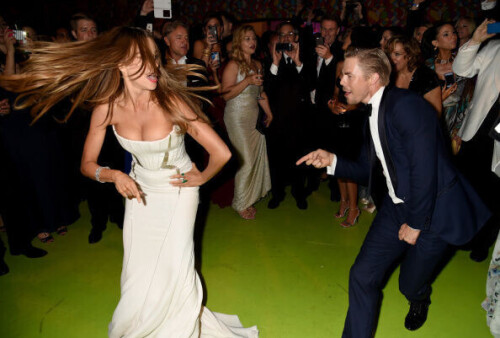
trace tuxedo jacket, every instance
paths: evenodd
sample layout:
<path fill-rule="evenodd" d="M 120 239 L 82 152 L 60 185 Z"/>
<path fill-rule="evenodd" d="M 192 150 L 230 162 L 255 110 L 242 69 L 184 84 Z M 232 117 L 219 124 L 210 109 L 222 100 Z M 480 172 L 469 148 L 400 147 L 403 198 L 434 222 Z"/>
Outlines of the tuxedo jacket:
<path fill-rule="evenodd" d="M 308 65 L 305 61 L 299 74 L 295 63 L 287 64 L 284 55 L 280 61 L 276 76 L 269 71 L 271 65 L 266 63 L 266 93 L 269 99 L 271 110 L 273 113 L 273 121 L 270 126 L 270 130 L 278 130 L 282 133 L 290 134 L 292 136 L 302 129 L 305 121 L 310 102 L 309 87 L 307 81 Z"/>
<path fill-rule="evenodd" d="M 325 60 L 321 60 L 321 67 L 318 75 L 317 69 L 318 57 L 314 52 L 311 60 L 312 66 L 310 68 L 310 80 L 312 88 L 316 90 L 315 97 L 315 103 L 318 109 L 329 112 L 328 102 L 333 96 L 336 84 L 336 68 L 337 64 L 343 57 L 343 53 L 338 42 L 334 42 L 330 48 L 333 58 L 327 66 Z"/>
<path fill-rule="evenodd" d="M 406 223 L 414 229 L 433 232 L 450 244 L 459 245 L 468 242 L 490 217 L 490 213 L 471 186 L 462 176 L 452 164 L 447 151 L 435 111 L 422 97 L 408 90 L 395 88 L 385 88 L 379 110 L 378 129 L 385 161 L 386 161 L 389 175 L 397 197 L 405 202 L 392 205 L 400 224 Z M 365 147 L 356 161 L 350 161 L 338 157 L 335 175 L 341 177 L 347 177 L 357 180 L 369 180 L 376 157 L 371 136 L 365 142 Z M 369 135 L 369 124 L 365 123 L 365 127 Z"/>

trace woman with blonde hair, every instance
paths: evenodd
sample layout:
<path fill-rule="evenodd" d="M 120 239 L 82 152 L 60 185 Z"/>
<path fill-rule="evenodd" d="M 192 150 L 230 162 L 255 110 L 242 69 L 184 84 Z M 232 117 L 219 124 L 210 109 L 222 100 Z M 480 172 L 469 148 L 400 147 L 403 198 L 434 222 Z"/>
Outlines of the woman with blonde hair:
<path fill-rule="evenodd" d="M 202 306 L 203 291 L 199 278 L 194 268 L 193 231 L 198 201 L 198 187 L 215 175 L 230 157 L 228 148 L 210 127 L 205 116 L 201 113 L 195 96 L 183 84 L 187 74 L 193 75 L 192 68 L 177 68 L 165 69 L 160 66 L 160 54 L 150 34 L 139 28 L 117 27 L 91 41 L 68 44 L 42 44 L 35 48 L 22 74 L 1 78 L 0 83 L 9 90 L 22 93 L 17 101 L 18 106 L 31 106 L 36 120 L 67 95 L 73 98 L 73 105 L 67 119 L 78 105 L 85 105 L 93 109 L 90 127 L 83 152 L 81 170 L 84 175 L 99 182 L 112 182 L 121 195 L 127 198 L 124 225 L 124 256 L 121 280 L 121 297 L 109 327 L 109 337 L 258 337 L 258 331 L 255 327 L 244 329 L 236 316 L 219 315 L 211 312 Z M 111 125 L 120 144 L 133 155 L 131 175 L 97 164 L 107 125 Z M 184 135 L 187 131 L 211 155 L 207 167 L 201 172 L 191 162 L 184 148 Z"/>
<path fill-rule="evenodd" d="M 266 117 L 263 123 L 268 127 L 273 119 L 266 93 L 260 91 L 263 83 L 262 74 L 258 74 L 262 69 L 261 62 L 251 59 L 257 47 L 257 39 L 253 26 L 245 25 L 234 31 L 232 47 L 232 56 L 224 71 L 222 81 L 222 95 L 226 102 L 224 120 L 230 140 L 236 151 L 240 165 L 235 176 L 235 188 L 232 206 L 243 219 L 255 219 L 256 210 L 253 204 L 268 193 L 271 188 L 271 184 L 265 136 L 258 131 L 256 127 L 258 123 L 259 109 L 258 104 L 262 107 Z"/>

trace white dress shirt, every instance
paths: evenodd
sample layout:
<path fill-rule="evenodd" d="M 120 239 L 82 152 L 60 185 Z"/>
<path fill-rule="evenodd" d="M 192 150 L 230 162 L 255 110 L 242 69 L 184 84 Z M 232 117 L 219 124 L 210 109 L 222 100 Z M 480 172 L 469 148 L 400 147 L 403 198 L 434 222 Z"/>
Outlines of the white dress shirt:
<path fill-rule="evenodd" d="M 326 66 L 328 66 L 333 59 L 333 55 L 326 59 L 324 59 L 318 55 L 317 60 L 317 69 L 316 67 L 317 73 L 318 78 L 320 73 L 320 72 L 323 61 L 324 60 L 325 67 Z M 316 103 L 315 100 L 316 89 L 315 89 L 310 92 L 311 100 L 311 101 L 314 105 Z"/>
<path fill-rule="evenodd" d="M 176 60 L 172 58 L 173 63 L 176 64 L 181 65 L 185 65 L 186 63 L 187 56 L 185 56 L 181 57 L 177 62 Z"/>
<path fill-rule="evenodd" d="M 277 75 L 278 71 L 278 66 L 273 63 L 272 62 L 270 69 L 271 74 L 276 75 Z M 285 58 L 285 62 L 288 64 L 291 61 L 293 61 L 287 54 L 283 53 L 283 57 Z M 300 73 L 303 67 L 303 63 L 302 62 L 301 66 L 296 66 L 297 72 Z"/>
<path fill-rule="evenodd" d="M 379 109 L 382 97 L 383 92 L 386 87 L 381 87 L 371 98 L 368 103 L 372 105 L 372 110 L 371 115 L 369 118 L 369 125 L 372 139 L 376 155 L 380 161 L 382 165 L 384 177 L 385 177 L 389 195 L 391 198 L 394 204 L 404 203 L 404 201 L 397 197 L 393 186 L 388 173 L 388 169 L 386 161 L 384 156 L 379 134 L 378 123 Z M 327 167 L 327 173 L 330 175 L 334 175 L 337 162 L 336 154 L 331 165 Z"/>

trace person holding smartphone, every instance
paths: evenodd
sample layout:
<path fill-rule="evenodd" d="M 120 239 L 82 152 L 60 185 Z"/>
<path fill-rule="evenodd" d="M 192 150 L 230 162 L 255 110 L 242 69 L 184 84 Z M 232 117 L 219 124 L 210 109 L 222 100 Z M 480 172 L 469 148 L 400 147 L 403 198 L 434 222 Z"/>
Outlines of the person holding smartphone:
<path fill-rule="evenodd" d="M 453 65 L 455 57 L 455 50 L 458 44 L 458 37 L 453 24 L 448 22 L 438 22 L 424 33 L 422 44 L 423 54 L 430 56 L 425 62 L 426 66 L 435 71 L 441 86 L 441 98 L 443 106 L 442 117 L 444 121 L 445 135 L 449 136 L 451 145 L 456 137 L 457 133 L 461 126 L 474 89 L 474 81 L 466 79 L 453 73 Z M 456 147 L 452 149 L 454 153 L 458 152 L 460 148 Z"/>
<path fill-rule="evenodd" d="M 193 57 L 202 60 L 214 76 L 214 80 L 216 84 L 219 84 L 220 82 L 216 73 L 220 66 L 220 54 L 221 48 L 220 43 L 224 29 L 223 20 L 217 13 L 208 13 L 203 22 L 203 28 L 204 38 L 199 40 L 195 41 L 193 48 Z"/>

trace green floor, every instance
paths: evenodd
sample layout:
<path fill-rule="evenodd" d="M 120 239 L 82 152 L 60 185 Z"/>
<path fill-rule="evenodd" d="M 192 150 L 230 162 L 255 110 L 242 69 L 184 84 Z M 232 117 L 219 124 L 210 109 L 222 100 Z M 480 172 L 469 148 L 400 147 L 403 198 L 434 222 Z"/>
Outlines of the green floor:
<path fill-rule="evenodd" d="M 202 251 L 202 273 L 208 290 L 207 305 L 213 311 L 238 314 L 244 326 L 258 325 L 262 337 L 310 338 L 317 337 L 340 337 L 347 308 L 348 271 L 359 249 L 373 216 L 364 212 L 357 227 L 342 229 L 333 216 L 338 204 L 328 201 L 327 187 L 323 186 L 310 197 L 308 210 L 298 210 L 290 196 L 277 210 L 267 210 L 267 198 L 257 204 L 258 212 L 256 221 L 243 221 L 229 208 L 222 209 L 212 205 L 204 233 Z M 83 217 L 71 227 L 68 234 L 47 245 L 35 244 L 48 250 L 50 254 L 40 259 L 29 259 L 22 256 L 5 256 L 11 272 L 0 278 L 0 338 L 60 337 L 106 337 L 107 327 L 119 297 L 119 281 L 122 255 L 121 230 L 109 224 L 101 243 L 88 245 L 89 215 L 82 204 Z M 402 324 L 408 308 L 405 298 L 398 291 L 396 270 L 385 289 L 378 329 L 376 337 L 388 338 L 421 337 L 491 337 L 485 323 L 485 315 L 480 306 L 485 294 L 485 284 L 488 262 L 476 263 L 469 260 L 467 252 L 458 252 L 436 281 L 427 323 L 417 332 L 408 332 Z"/>

